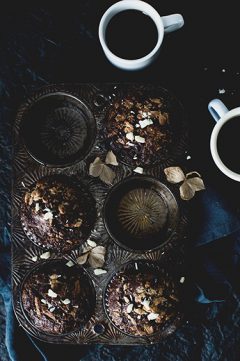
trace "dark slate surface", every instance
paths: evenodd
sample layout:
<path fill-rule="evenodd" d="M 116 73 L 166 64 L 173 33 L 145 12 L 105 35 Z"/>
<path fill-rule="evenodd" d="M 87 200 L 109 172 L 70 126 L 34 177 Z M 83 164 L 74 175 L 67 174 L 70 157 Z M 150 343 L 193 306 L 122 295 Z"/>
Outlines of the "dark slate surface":
<path fill-rule="evenodd" d="M 192 145 L 192 152 L 204 177 L 217 188 L 228 195 L 233 203 L 237 198 L 234 193 L 238 185 L 234 184 L 222 177 L 213 165 L 210 157 L 208 144 L 213 122 L 207 112 L 206 106 L 210 99 L 217 96 L 224 100 L 230 108 L 239 106 L 240 80 L 240 64 L 235 42 L 238 31 L 238 12 L 234 1 L 211 3 L 212 9 L 202 2 L 172 1 L 150 1 L 162 15 L 178 12 L 183 14 L 186 22 L 185 27 L 177 33 L 166 36 L 160 56 L 156 63 L 145 70 L 135 73 L 127 73 L 114 68 L 107 61 L 102 53 L 97 37 L 97 28 L 101 14 L 114 1 L 79 0 L 76 5 L 67 2 L 63 5 L 33 8 L 11 7 L 1 9 L 0 18 L 0 233 L 4 226 L 10 224 L 11 143 L 11 129 L 17 107 L 31 91 L 39 86 L 54 82 L 119 81 L 143 81 L 156 82 L 173 91 L 183 103 L 188 114 Z M 158 345 L 147 347 L 118 347 L 94 346 L 87 349 L 83 361 L 157 360 L 186 361 L 236 361 L 240 359 L 240 304 L 237 296 L 232 296 L 225 304 L 193 305 L 189 321 L 176 333 Z M 4 312 L 0 301 L 0 361 L 8 360 L 4 346 Z"/>

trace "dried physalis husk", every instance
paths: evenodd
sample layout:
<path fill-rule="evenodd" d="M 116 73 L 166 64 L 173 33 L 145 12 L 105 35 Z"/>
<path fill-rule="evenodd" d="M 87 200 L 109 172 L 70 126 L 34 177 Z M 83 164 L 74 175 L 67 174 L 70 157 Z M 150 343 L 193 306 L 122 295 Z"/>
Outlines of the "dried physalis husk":
<path fill-rule="evenodd" d="M 187 174 L 185 179 L 183 183 L 180 187 L 180 195 L 183 200 L 189 200 L 193 198 L 195 194 L 195 192 L 200 191 L 205 189 L 205 186 L 203 181 L 199 173 L 195 172 L 191 172 Z M 197 175 L 198 176 L 193 176 L 193 175 Z"/>
<path fill-rule="evenodd" d="M 94 162 L 90 164 L 89 169 L 89 175 L 90 175 L 94 177 L 98 177 L 105 183 L 111 186 L 116 175 L 114 171 L 109 167 L 107 165 L 103 163 L 99 157 L 97 157 L 94 161 Z"/>
<path fill-rule="evenodd" d="M 100 268 L 104 265 L 105 261 L 106 248 L 102 246 L 98 246 L 94 248 L 90 251 L 90 252 L 89 256 L 88 261 L 91 267 L 96 268 Z"/>
<path fill-rule="evenodd" d="M 104 164 L 99 157 L 96 157 L 96 158 L 93 163 L 90 164 L 89 169 L 89 175 L 90 175 L 94 177 L 99 177 L 102 171 Z"/>
<path fill-rule="evenodd" d="M 100 177 L 101 180 L 105 183 L 109 185 L 112 185 L 113 181 L 116 176 L 115 172 L 110 168 L 106 165 L 104 163 L 104 166 L 101 173 L 99 177 Z"/>
<path fill-rule="evenodd" d="M 118 164 L 115 154 L 111 151 L 109 151 L 106 156 L 105 163 L 108 164 L 115 166 L 118 166 Z"/>
<path fill-rule="evenodd" d="M 185 176 L 181 168 L 179 167 L 169 167 L 164 169 L 164 172 L 168 181 L 171 183 L 175 184 L 184 181 L 185 177 Z"/>
<path fill-rule="evenodd" d="M 86 263 L 88 258 L 89 252 L 85 253 L 81 255 L 77 258 L 77 263 L 80 265 L 82 265 Z"/>

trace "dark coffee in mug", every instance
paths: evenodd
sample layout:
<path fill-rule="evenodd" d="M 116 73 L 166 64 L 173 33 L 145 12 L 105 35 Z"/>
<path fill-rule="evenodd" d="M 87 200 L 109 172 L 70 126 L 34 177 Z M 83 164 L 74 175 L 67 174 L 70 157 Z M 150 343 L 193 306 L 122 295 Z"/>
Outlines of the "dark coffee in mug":
<path fill-rule="evenodd" d="M 219 156 L 225 166 L 234 172 L 240 174 L 240 155 L 239 151 L 240 139 L 240 115 L 229 120 L 224 124 L 222 126 L 219 132 L 217 139 L 217 148 Z"/>
<path fill-rule="evenodd" d="M 110 21 L 106 29 L 106 42 L 111 52 L 123 59 L 138 59 L 143 57 L 148 54 L 153 50 L 157 43 L 158 39 L 158 33 L 157 28 L 153 20 L 147 15 L 140 11 L 136 10 L 125 10 L 115 15 Z"/>

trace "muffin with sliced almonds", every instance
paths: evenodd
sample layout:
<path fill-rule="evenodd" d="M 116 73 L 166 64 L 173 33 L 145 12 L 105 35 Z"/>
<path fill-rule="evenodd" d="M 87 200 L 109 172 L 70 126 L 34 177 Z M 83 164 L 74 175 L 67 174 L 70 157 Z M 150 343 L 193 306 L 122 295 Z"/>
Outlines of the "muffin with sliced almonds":
<path fill-rule="evenodd" d="M 130 268 L 120 272 L 115 275 L 107 286 L 106 297 L 107 311 L 110 319 L 116 327 L 125 333 L 135 336 L 149 336 L 159 331 L 166 323 L 177 315 L 179 302 L 179 296 L 178 291 L 173 281 L 164 271 L 156 272 L 149 269 L 139 269 L 136 262 L 136 269 Z"/>
<path fill-rule="evenodd" d="M 26 278 L 22 287 L 22 306 L 26 316 L 35 327 L 44 332 L 51 334 L 64 334 L 78 329 L 88 321 L 93 312 L 95 304 L 95 294 L 93 285 L 83 268 L 75 265 L 70 268 L 65 261 L 52 261 L 39 266 L 32 271 Z"/>
<path fill-rule="evenodd" d="M 160 97 L 156 98 L 148 96 L 140 96 L 131 95 L 121 98 L 117 98 L 109 108 L 106 118 L 106 143 L 114 152 L 117 156 L 125 162 L 131 165 L 151 165 L 159 159 L 164 160 L 168 158 L 171 153 L 176 137 L 176 122 L 169 105 L 164 98 Z"/>
<path fill-rule="evenodd" d="M 88 237 L 90 233 L 96 217 L 96 211 L 95 202 L 92 196 L 89 192 L 83 185 L 77 184 L 69 177 L 61 175 L 53 175 L 42 178 L 35 183 L 24 196 L 21 213 L 21 220 L 23 228 L 28 237 L 35 243 L 46 248 L 61 252 L 67 252 L 84 243 Z"/>

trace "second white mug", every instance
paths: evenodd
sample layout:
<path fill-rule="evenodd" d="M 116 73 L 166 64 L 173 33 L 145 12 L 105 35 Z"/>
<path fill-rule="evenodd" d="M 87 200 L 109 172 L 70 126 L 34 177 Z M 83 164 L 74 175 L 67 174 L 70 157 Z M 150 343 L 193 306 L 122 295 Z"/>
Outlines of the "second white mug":
<path fill-rule="evenodd" d="M 239 155 L 240 133 L 240 107 L 229 110 L 220 99 L 213 99 L 208 105 L 208 109 L 210 113 L 216 122 L 211 135 L 210 144 L 210 148 L 213 160 L 217 166 L 225 175 L 234 180 L 240 182 L 240 159 Z"/>

